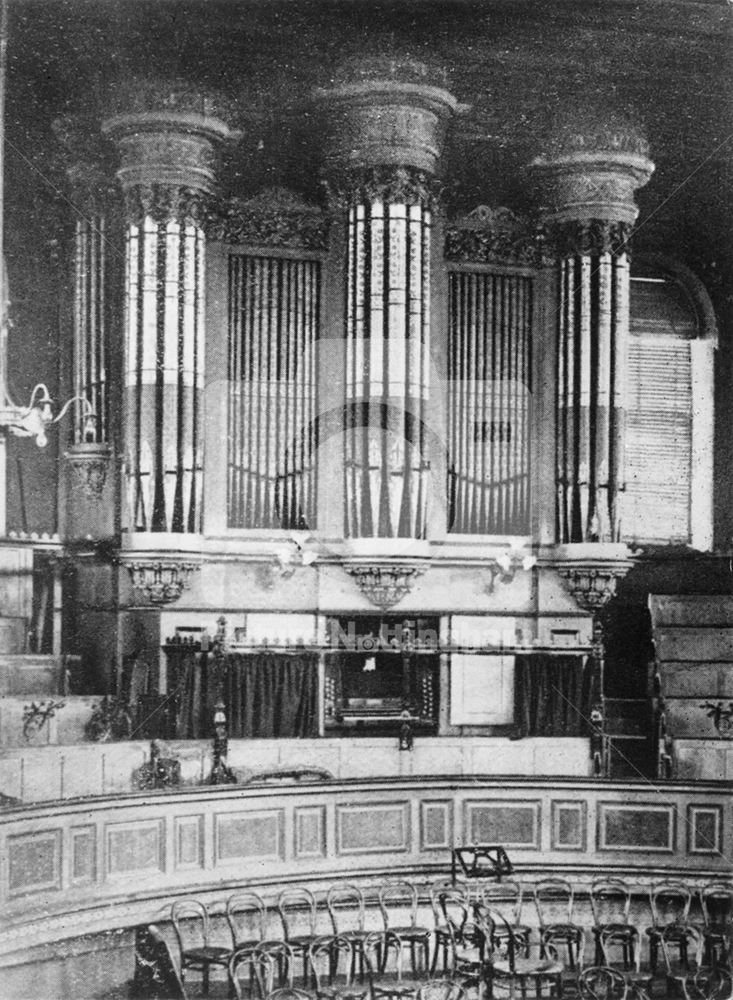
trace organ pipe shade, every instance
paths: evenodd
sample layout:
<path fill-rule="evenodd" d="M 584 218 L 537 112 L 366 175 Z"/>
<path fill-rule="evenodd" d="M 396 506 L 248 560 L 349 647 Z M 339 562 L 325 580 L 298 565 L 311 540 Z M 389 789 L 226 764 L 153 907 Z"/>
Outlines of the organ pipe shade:
<path fill-rule="evenodd" d="M 316 451 L 316 377 L 314 369 L 314 354 L 319 322 L 320 266 L 318 261 L 233 255 L 229 257 L 228 464 L 228 526 L 234 528 L 302 528 L 315 525 Z"/>
<path fill-rule="evenodd" d="M 448 487 L 450 532 L 460 534 L 524 535 L 530 531 L 530 464 L 532 279 L 526 276 L 472 272 L 452 272 L 449 279 Z"/>
<path fill-rule="evenodd" d="M 100 216 L 76 220 L 74 250 L 73 349 L 74 395 L 79 400 L 75 403 L 73 434 L 75 444 L 89 440 L 90 431 L 85 421 L 85 409 L 80 400 L 84 399 L 89 402 L 96 417 L 93 440 L 103 442 L 107 440 L 108 432 L 106 317 L 105 289 L 107 276 L 105 219 Z"/>
<path fill-rule="evenodd" d="M 606 252 L 597 254 L 576 254 L 560 260 L 557 369 L 557 486 L 558 540 L 562 542 L 617 541 L 622 520 L 621 504 L 625 474 L 626 383 L 628 374 L 629 266 L 626 254 Z"/>
<path fill-rule="evenodd" d="M 189 221 L 157 221 L 147 215 L 141 223 L 128 225 L 126 245 L 126 362 L 125 369 L 127 485 L 131 524 L 135 531 L 166 532 L 200 532 L 202 511 L 202 446 L 200 423 L 204 369 L 203 330 L 204 236 L 200 227 Z"/>
<path fill-rule="evenodd" d="M 351 205 L 348 212 L 346 344 L 345 511 L 345 533 L 347 537 L 425 537 L 426 527 L 429 467 L 426 426 L 429 381 L 430 211 L 424 203 L 412 204 L 375 200 Z"/>

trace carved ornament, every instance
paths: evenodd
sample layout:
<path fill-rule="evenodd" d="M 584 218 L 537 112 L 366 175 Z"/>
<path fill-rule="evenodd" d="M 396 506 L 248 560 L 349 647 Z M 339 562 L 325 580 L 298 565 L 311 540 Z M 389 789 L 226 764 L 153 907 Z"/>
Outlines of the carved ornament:
<path fill-rule="evenodd" d="M 442 86 L 426 82 L 426 78 L 416 75 L 421 64 L 396 60 L 370 60 L 350 66 L 348 75 L 330 89 L 317 91 L 316 95 L 328 112 L 331 127 L 327 159 L 332 162 L 358 168 L 386 165 L 412 168 L 433 174 L 442 151 L 448 121 L 458 108 L 457 100 Z"/>
<path fill-rule="evenodd" d="M 568 257 L 576 255 L 598 255 L 609 252 L 615 256 L 622 254 L 631 255 L 631 239 L 633 228 L 631 223 L 594 218 L 585 220 L 569 220 L 551 226 L 544 242 L 545 252 L 561 257 Z"/>
<path fill-rule="evenodd" d="M 117 174 L 125 192 L 137 187 L 153 189 L 160 186 L 213 194 L 215 187 L 215 155 L 218 144 L 230 135 L 228 128 L 220 119 L 189 111 L 160 110 L 118 115 L 106 120 L 101 129 L 117 144 L 121 165 Z"/>
<path fill-rule="evenodd" d="M 93 442 L 80 442 L 71 447 L 64 455 L 73 470 L 76 479 L 86 496 L 95 501 L 101 500 L 110 462 L 111 448 L 108 444 Z"/>
<path fill-rule="evenodd" d="M 473 210 L 447 227 L 445 238 L 445 259 L 459 263 L 500 264 L 516 264 L 533 267 L 539 264 L 539 240 L 537 230 L 506 207 L 493 208 L 480 204 Z"/>
<path fill-rule="evenodd" d="M 655 166 L 646 155 L 623 150 L 601 149 L 596 151 L 581 150 L 548 158 L 540 157 L 534 160 L 530 167 L 541 212 L 548 223 L 561 223 L 571 220 L 585 221 L 598 219 L 633 224 L 639 212 L 634 197 L 636 191 L 649 181 Z"/>
<path fill-rule="evenodd" d="M 409 167 L 401 166 L 397 167 L 381 166 L 367 169 L 341 170 L 330 170 L 326 186 L 328 200 L 333 205 L 344 207 L 355 203 L 366 204 L 378 201 L 411 205 L 421 204 L 431 208 L 438 200 L 442 186 L 429 173 Z"/>
<path fill-rule="evenodd" d="M 558 572 L 576 603 L 584 610 L 595 614 L 602 609 L 615 594 L 618 580 L 623 578 L 632 566 L 631 560 L 622 560 L 611 562 L 605 562 L 588 560 L 557 568 Z"/>
<path fill-rule="evenodd" d="M 141 225 L 147 216 L 159 223 L 171 220 L 198 225 L 203 223 L 209 198 L 199 189 L 153 182 L 137 184 L 124 190 L 124 195 L 126 219 L 130 223 Z"/>
<path fill-rule="evenodd" d="M 345 569 L 355 580 L 362 592 L 372 605 L 385 611 L 394 606 L 411 591 L 417 578 L 425 572 L 426 567 L 422 565 L 395 563 L 364 563 L 347 565 Z"/>
<path fill-rule="evenodd" d="M 197 562 L 167 558 L 146 557 L 124 558 L 123 563 L 127 568 L 131 578 L 133 587 L 138 595 L 155 604 L 167 604 L 176 601 L 190 584 L 190 579 L 193 572 L 199 568 Z"/>
<path fill-rule="evenodd" d="M 207 234 L 211 238 L 235 245 L 268 246 L 310 250 L 326 250 L 328 246 L 328 231 L 329 221 L 319 208 L 303 201 L 294 194 L 282 188 L 271 188 L 260 193 L 254 198 L 246 200 L 235 198 L 211 205 L 207 217 Z"/>

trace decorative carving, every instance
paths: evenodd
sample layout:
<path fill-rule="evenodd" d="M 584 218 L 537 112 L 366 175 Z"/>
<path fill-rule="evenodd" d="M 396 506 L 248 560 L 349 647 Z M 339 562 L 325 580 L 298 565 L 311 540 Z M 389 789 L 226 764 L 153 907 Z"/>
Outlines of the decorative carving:
<path fill-rule="evenodd" d="M 571 220 L 603 220 L 633 224 L 639 212 L 633 196 L 635 191 L 647 183 L 655 166 L 645 155 L 619 150 L 601 148 L 594 151 L 577 151 L 547 159 L 540 157 L 534 160 L 530 168 L 534 177 L 542 213 L 547 221 L 557 224 Z"/>
<path fill-rule="evenodd" d="M 114 140 L 118 148 L 121 164 L 117 175 L 126 193 L 140 187 L 142 204 L 159 211 L 176 207 L 175 213 L 163 217 L 177 217 L 194 200 L 191 193 L 213 194 L 215 186 L 215 146 L 229 135 L 228 127 L 218 119 L 190 111 L 159 110 L 118 115 L 105 121 L 101 129 Z M 171 204 L 160 192 L 160 187 L 172 189 Z M 127 208 L 134 213 L 141 205 L 136 197 Z M 163 204 L 156 208 L 162 198 Z"/>
<path fill-rule="evenodd" d="M 189 585 L 192 573 L 199 568 L 197 562 L 172 559 L 150 558 L 135 558 L 124 562 L 130 574 L 135 591 L 141 596 L 156 604 L 165 604 L 174 602 Z"/>
<path fill-rule="evenodd" d="M 440 157 L 448 121 L 458 106 L 454 97 L 442 87 L 429 84 L 415 74 L 420 71 L 420 64 L 395 60 L 370 60 L 362 62 L 362 68 L 351 66 L 347 80 L 327 90 L 319 90 L 316 95 L 328 106 L 332 127 L 328 157 L 332 163 L 359 168 L 386 165 L 412 168 L 432 174 Z"/>
<path fill-rule="evenodd" d="M 137 787 L 141 789 L 174 787 L 181 784 L 181 763 L 179 759 L 171 757 L 162 757 L 160 744 L 154 739 L 150 746 L 150 761 L 143 764 L 136 773 L 135 780 Z"/>
<path fill-rule="evenodd" d="M 432 207 L 437 203 L 442 186 L 429 173 L 406 166 L 377 166 L 365 169 L 331 170 L 325 185 L 330 205 L 344 207 L 356 203 L 368 203 L 379 201 L 412 205 L 421 204 Z"/>
<path fill-rule="evenodd" d="M 509 263 L 533 267 L 538 265 L 539 259 L 540 240 L 537 230 L 528 221 L 517 216 L 510 209 L 503 207 L 494 208 L 484 205 L 479 205 L 465 216 L 446 228 L 445 245 L 445 258 L 450 261 L 486 264 Z"/>
<path fill-rule="evenodd" d="M 630 223 L 595 218 L 584 220 L 567 220 L 552 227 L 545 242 L 546 252 L 558 257 L 567 257 L 575 255 L 599 255 L 605 253 L 610 253 L 616 256 L 624 253 L 629 257 L 631 249 L 630 242 L 633 228 Z"/>
<path fill-rule="evenodd" d="M 571 595 L 580 607 L 595 614 L 602 609 L 615 594 L 618 580 L 624 577 L 632 565 L 631 561 L 621 561 L 610 563 L 603 563 L 590 561 L 557 568 Z"/>
<path fill-rule="evenodd" d="M 207 218 L 207 233 L 210 238 L 237 245 L 271 246 L 313 250 L 328 250 L 328 232 L 329 222 L 317 206 L 309 205 L 284 188 L 271 188 L 248 200 L 234 198 L 211 206 Z"/>
<path fill-rule="evenodd" d="M 146 182 L 127 187 L 124 192 L 125 210 L 127 221 L 140 225 L 147 215 L 157 222 L 165 222 L 169 220 L 177 220 L 184 223 L 202 224 L 205 217 L 208 198 L 202 191 L 194 188 Z"/>
<path fill-rule="evenodd" d="M 76 444 L 63 455 L 71 466 L 77 479 L 85 494 L 91 499 L 97 501 L 101 499 L 107 475 L 111 454 L 111 448 L 108 444 L 97 442 L 81 442 Z"/>
<path fill-rule="evenodd" d="M 416 579 L 425 572 L 425 566 L 398 564 L 371 563 L 373 564 L 349 565 L 345 567 L 348 573 L 354 578 L 362 592 L 373 605 L 385 611 L 396 604 L 411 591 Z"/>
<path fill-rule="evenodd" d="M 32 702 L 28 705 L 24 706 L 23 713 L 23 735 L 24 739 L 28 740 L 42 729 L 48 720 L 54 717 L 57 711 L 65 706 L 65 702 L 49 700 L 48 702 Z"/>

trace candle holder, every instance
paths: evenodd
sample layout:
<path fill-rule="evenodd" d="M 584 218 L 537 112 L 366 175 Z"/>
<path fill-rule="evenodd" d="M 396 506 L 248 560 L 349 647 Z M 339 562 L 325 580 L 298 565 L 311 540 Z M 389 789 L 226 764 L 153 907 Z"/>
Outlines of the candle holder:
<path fill-rule="evenodd" d="M 213 767 L 207 783 L 214 785 L 229 784 L 236 783 L 237 779 L 231 769 L 227 766 L 226 761 L 228 749 L 227 722 L 225 712 L 225 706 L 221 700 L 215 704 L 214 719 L 213 758 Z"/>

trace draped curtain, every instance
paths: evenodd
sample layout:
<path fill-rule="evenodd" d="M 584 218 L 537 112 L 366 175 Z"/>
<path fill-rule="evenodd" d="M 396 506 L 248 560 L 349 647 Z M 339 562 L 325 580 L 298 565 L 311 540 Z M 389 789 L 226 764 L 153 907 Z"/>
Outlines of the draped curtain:
<path fill-rule="evenodd" d="M 515 662 L 515 721 L 520 736 L 587 736 L 591 693 L 591 663 L 587 657 L 576 655 L 558 656 L 546 654 L 517 655 Z"/>
<path fill-rule="evenodd" d="M 225 704 L 226 702 L 229 734 L 231 738 L 288 738 L 317 736 L 318 702 L 318 656 L 313 653 L 284 654 L 267 652 L 259 654 L 230 654 L 227 659 Z"/>

